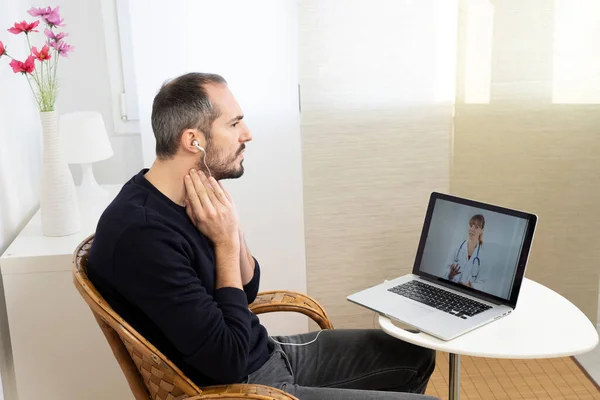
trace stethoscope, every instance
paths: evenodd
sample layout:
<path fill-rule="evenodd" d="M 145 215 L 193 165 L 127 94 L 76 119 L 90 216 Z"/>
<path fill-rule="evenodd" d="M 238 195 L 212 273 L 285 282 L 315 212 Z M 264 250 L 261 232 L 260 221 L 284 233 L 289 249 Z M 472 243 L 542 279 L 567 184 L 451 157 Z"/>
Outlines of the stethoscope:
<path fill-rule="evenodd" d="M 479 257 L 480 245 L 478 245 L 477 250 L 476 256 L 472 259 L 473 267 L 471 271 L 471 274 L 473 279 L 477 279 L 478 276 L 480 271 L 480 261 Z M 464 240 L 459 247 L 454 259 L 454 262 L 457 263 L 460 261 L 459 254 L 462 248 L 466 242 L 466 240 Z M 475 261 L 477 261 L 477 273 L 473 274 L 474 269 L 475 265 Z"/>

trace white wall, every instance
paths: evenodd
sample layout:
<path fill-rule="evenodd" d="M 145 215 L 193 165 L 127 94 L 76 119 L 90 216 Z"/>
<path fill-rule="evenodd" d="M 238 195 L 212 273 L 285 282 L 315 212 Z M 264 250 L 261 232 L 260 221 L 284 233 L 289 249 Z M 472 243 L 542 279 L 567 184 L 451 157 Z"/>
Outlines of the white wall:
<path fill-rule="evenodd" d="M 150 117 L 153 97 L 165 80 L 187 72 L 214 72 L 223 75 L 243 110 L 246 122 L 253 134 L 253 141 L 247 145 L 244 164 L 246 172 L 241 179 L 224 182 L 235 200 L 249 247 L 260 263 L 262 269 L 261 290 L 286 289 L 306 293 L 303 197 L 300 125 L 298 97 L 297 5 L 295 0 L 262 0 L 250 3 L 244 0 L 232 0 L 225 2 L 186 0 L 173 0 L 167 8 L 149 8 L 144 0 L 130 0 L 132 37 L 145 165 L 150 166 L 155 159 L 154 150 L 155 143 L 150 124 Z M 271 334 L 289 334 L 307 331 L 308 326 L 306 318 L 288 314 L 283 316 L 261 315 L 261 319 Z M 161 57 L 149 56 L 159 52 Z M 163 25 L 165 29 L 152 29 Z"/>
<path fill-rule="evenodd" d="M 61 86 L 56 109 L 60 113 L 86 109 L 99 111 L 103 114 L 115 154 L 111 159 L 95 164 L 94 169 L 99 183 L 122 183 L 142 167 L 139 135 L 131 136 L 117 136 L 113 134 L 107 65 L 107 58 L 104 42 L 103 20 L 100 16 L 100 0 L 56 0 L 51 6 L 59 5 L 68 25 L 64 28 L 69 34 L 68 41 L 78 48 L 68 59 L 62 59 L 59 71 Z M 4 57 L 0 61 L 0 255 L 4 251 L 37 209 L 39 204 L 39 182 L 41 162 L 41 129 L 38 112 L 25 77 L 15 75 L 8 65 L 9 59 Z M 33 20 L 26 12 L 31 6 L 43 6 L 32 1 L 24 0 L 2 1 L 0 16 L 0 38 L 13 56 L 23 59 L 26 54 L 22 35 L 16 37 L 5 30 L 16 21 Z M 13 370 L 4 363 L 10 350 L 10 340 L 7 327 L 6 310 L 0 276 L 0 325 L 2 329 L 0 340 L 0 363 L 2 378 L 10 383 L 8 376 Z M 11 400 L 11 387 L 5 387 L 5 397 Z M 77 182 L 81 173 L 76 165 L 73 169 Z"/>
<path fill-rule="evenodd" d="M 0 60 L 0 224 L 0 253 L 2 253 L 34 211 L 38 201 L 41 158 L 41 128 L 35 104 L 26 80 L 23 76 L 14 74 L 8 64 L 10 59 L 3 56 Z M 29 6 L 27 0 L 18 0 L 5 5 L 0 16 L 0 27 L 9 27 L 17 18 L 23 18 L 23 12 Z M 8 33 L 5 29 L 0 29 L 0 39 L 14 57 L 23 59 L 26 54 L 21 38 Z"/>
<path fill-rule="evenodd" d="M 36 210 L 39 196 L 39 182 L 41 159 L 41 128 L 35 104 L 24 76 L 15 75 L 7 63 L 11 60 L 3 56 L 0 60 L 0 255 L 3 252 Z M 22 20 L 24 11 L 30 6 L 28 0 L 13 0 L 2 4 L 0 15 L 0 39 L 14 56 L 21 58 L 25 55 L 22 38 L 11 34 L 5 30 L 18 19 Z M 11 366 L 6 363 L 6 354 L 10 354 L 10 344 L 2 279 L 0 274 L 0 372 L 6 387 L 6 398 L 10 399 L 12 387 L 8 387 L 9 377 L 13 372 Z M 0 390 L 0 399 L 2 399 L 2 390 Z"/>

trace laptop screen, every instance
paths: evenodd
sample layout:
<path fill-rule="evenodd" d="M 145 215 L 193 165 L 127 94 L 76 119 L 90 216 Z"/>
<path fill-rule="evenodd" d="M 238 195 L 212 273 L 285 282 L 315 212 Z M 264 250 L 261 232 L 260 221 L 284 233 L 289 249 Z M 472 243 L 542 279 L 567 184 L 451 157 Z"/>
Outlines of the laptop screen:
<path fill-rule="evenodd" d="M 505 300 L 510 300 L 528 230 L 529 219 L 525 216 L 513 215 L 439 198 L 435 198 L 424 246 L 419 270 L 435 277 L 457 283 Z"/>

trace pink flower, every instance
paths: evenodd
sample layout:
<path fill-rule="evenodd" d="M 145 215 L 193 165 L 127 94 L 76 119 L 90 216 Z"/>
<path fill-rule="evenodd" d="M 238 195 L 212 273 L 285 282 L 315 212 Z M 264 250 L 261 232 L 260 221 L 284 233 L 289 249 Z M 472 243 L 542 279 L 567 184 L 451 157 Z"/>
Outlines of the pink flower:
<path fill-rule="evenodd" d="M 49 39 L 57 42 L 60 41 L 67 36 L 68 36 L 68 33 L 62 33 L 64 32 L 59 33 L 55 33 L 51 30 L 49 29 L 45 29 L 44 33 Z"/>
<path fill-rule="evenodd" d="M 3 43 L 0 40 L 0 57 L 1 57 L 6 53 L 6 49 Z"/>
<path fill-rule="evenodd" d="M 49 45 L 51 47 L 58 51 L 59 55 L 66 57 L 68 57 L 68 53 L 74 50 L 76 48 L 73 46 L 69 45 L 65 42 L 64 41 L 60 41 L 58 42 L 50 42 Z"/>
<path fill-rule="evenodd" d="M 41 8 L 32 8 L 27 12 L 31 15 L 35 17 L 39 17 L 47 24 L 51 27 L 60 26 L 64 26 L 63 23 L 64 20 L 60 18 L 58 5 L 56 8 L 52 9 L 51 7 Z"/>
<path fill-rule="evenodd" d="M 50 14 L 53 10 L 49 7 L 43 8 L 38 8 L 32 7 L 28 12 L 31 16 L 36 17 L 45 17 Z"/>
<path fill-rule="evenodd" d="M 51 27 L 61 27 L 65 26 L 63 22 L 64 20 L 63 18 L 62 20 L 58 14 L 52 14 L 43 20 Z"/>
<path fill-rule="evenodd" d="M 12 68 L 14 73 L 21 73 L 25 74 L 27 73 L 32 74 L 34 70 L 35 66 L 34 61 L 35 60 L 34 56 L 30 55 L 26 60 L 25 62 L 21 62 L 17 60 L 12 60 L 9 64 Z"/>
<path fill-rule="evenodd" d="M 26 21 L 22 21 L 22 22 L 13 24 L 15 25 L 7 30 L 11 33 L 15 34 L 19 34 L 23 32 L 27 34 L 30 32 L 37 32 L 39 31 L 33 29 L 39 25 L 39 21 L 36 21 L 32 23 L 27 23 Z"/>
<path fill-rule="evenodd" d="M 32 52 L 36 59 L 37 59 L 42 62 L 46 60 L 50 60 L 51 59 L 51 55 L 49 53 L 49 49 L 48 44 L 45 44 L 42 49 L 39 52 L 36 47 L 32 47 Z"/>

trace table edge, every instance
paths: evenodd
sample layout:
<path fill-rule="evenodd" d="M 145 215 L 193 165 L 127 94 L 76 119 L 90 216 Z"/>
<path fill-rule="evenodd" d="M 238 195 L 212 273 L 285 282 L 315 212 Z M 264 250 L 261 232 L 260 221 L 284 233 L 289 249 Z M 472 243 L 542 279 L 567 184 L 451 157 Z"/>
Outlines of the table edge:
<path fill-rule="evenodd" d="M 525 355 L 521 354 L 505 353 L 503 354 L 491 352 L 478 352 L 462 351 L 465 349 L 460 349 L 460 352 L 455 351 L 443 345 L 452 341 L 439 343 L 439 345 L 427 343 L 423 343 L 418 340 L 411 340 L 410 336 L 406 336 L 399 337 L 393 333 L 404 329 L 394 325 L 391 319 L 385 316 L 380 314 L 378 320 L 381 329 L 389 335 L 396 338 L 413 344 L 422 347 L 449 353 L 467 356 L 503 359 L 531 359 L 554 358 L 573 356 L 589 352 L 598 346 L 600 339 L 597 333 L 595 343 L 584 347 L 575 351 L 548 353 L 529 354 Z M 441 340 L 423 332 L 418 333 L 411 333 L 406 331 L 416 338 L 420 335 L 426 335 L 437 340 Z"/>

